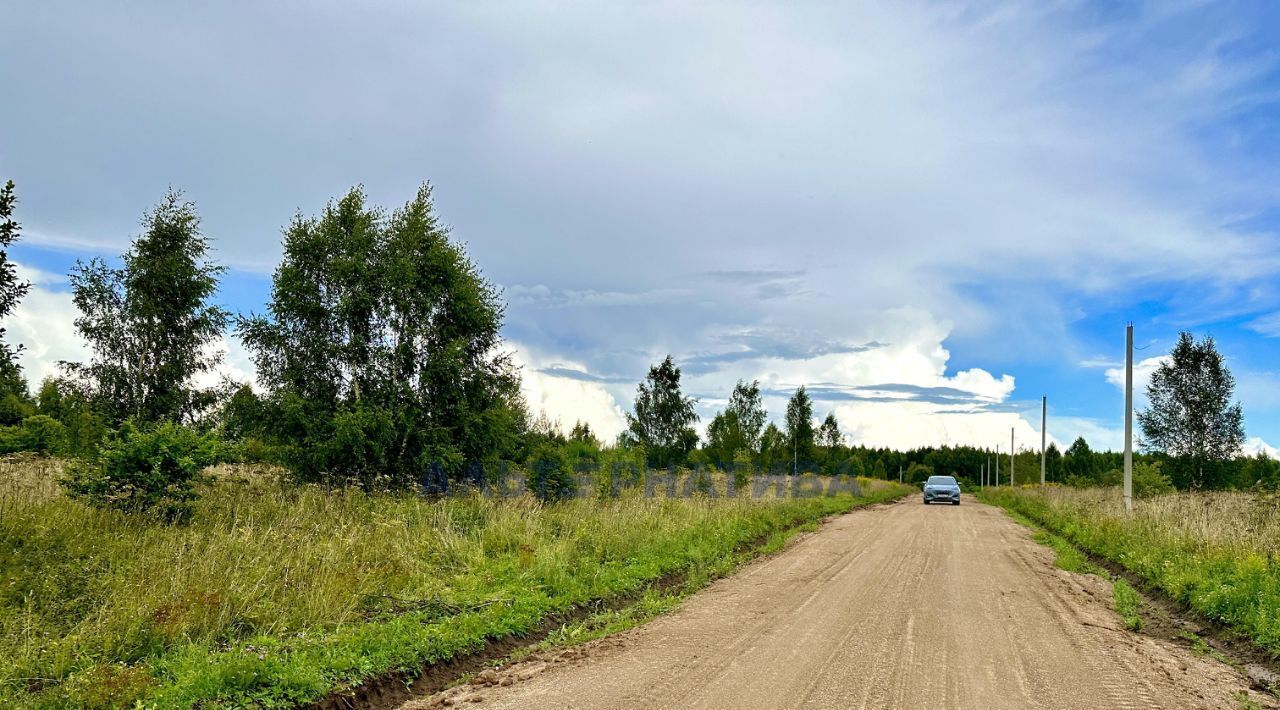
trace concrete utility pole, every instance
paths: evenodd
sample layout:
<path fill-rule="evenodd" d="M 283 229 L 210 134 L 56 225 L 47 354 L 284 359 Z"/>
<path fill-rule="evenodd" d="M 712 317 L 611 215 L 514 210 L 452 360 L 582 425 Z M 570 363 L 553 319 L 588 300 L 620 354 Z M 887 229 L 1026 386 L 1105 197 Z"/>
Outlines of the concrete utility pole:
<path fill-rule="evenodd" d="M 1042 396 L 1042 424 L 1041 428 L 1042 438 L 1042 451 L 1040 473 L 1040 483 L 1043 487 L 1046 482 L 1046 435 L 1047 413 L 1047 395 Z"/>
<path fill-rule="evenodd" d="M 986 475 L 985 462 L 980 465 L 980 488 L 985 488 L 986 482 Z"/>
<path fill-rule="evenodd" d="M 1131 321 L 1126 327 L 1125 401 L 1125 438 L 1123 480 L 1123 495 L 1126 512 L 1132 512 L 1132 424 L 1133 402 L 1133 325 Z"/>
<path fill-rule="evenodd" d="M 1015 429 L 1011 427 L 1010 465 L 1009 468 L 1010 482 L 1010 486 L 1015 485 L 1015 450 L 1014 435 Z"/>
<path fill-rule="evenodd" d="M 995 486 L 999 487 L 999 455 L 998 444 L 995 451 Z"/>
<path fill-rule="evenodd" d="M 903 470 L 901 465 L 900 463 L 899 472 L 899 484 L 903 483 Z"/>

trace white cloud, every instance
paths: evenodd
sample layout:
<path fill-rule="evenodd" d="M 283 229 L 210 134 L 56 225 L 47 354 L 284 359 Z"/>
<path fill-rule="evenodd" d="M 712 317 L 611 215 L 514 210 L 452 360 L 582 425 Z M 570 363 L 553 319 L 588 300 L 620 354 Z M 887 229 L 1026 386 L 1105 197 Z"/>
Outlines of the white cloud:
<path fill-rule="evenodd" d="M 818 419 L 833 411 L 851 443 L 906 448 L 924 445 L 963 444 L 1008 448 L 1010 429 L 1014 429 L 1019 446 L 1039 446 L 1038 417 L 1035 426 L 1016 411 L 990 409 L 991 405 L 1008 405 L 1016 383 L 1013 376 L 975 368 L 948 374 L 949 351 L 943 346 L 952 326 L 917 308 L 900 308 L 881 312 L 872 323 L 863 324 L 849 342 L 876 341 L 876 346 L 807 357 L 758 357 L 736 361 L 720 370 L 688 376 L 687 391 L 711 394 L 703 409 L 704 415 L 721 406 L 734 379 L 760 380 L 762 390 L 772 393 L 764 399 L 773 420 L 781 422 L 789 393 L 803 383 L 815 398 L 814 413 Z"/>
<path fill-rule="evenodd" d="M 1168 354 L 1134 361 L 1133 370 L 1134 406 L 1136 410 L 1144 409 L 1147 405 L 1146 391 L 1151 377 L 1160 366 L 1169 360 Z M 1123 393 L 1125 382 L 1125 371 L 1122 363 L 1118 366 L 1108 368 L 1103 372 L 1107 382 L 1114 386 Z"/>
<path fill-rule="evenodd" d="M 1243 449 L 1245 454 L 1250 456 L 1254 456 L 1261 452 L 1271 459 L 1280 459 L 1280 451 L 1266 442 L 1261 437 L 1252 437 L 1245 442 Z"/>
<path fill-rule="evenodd" d="M 1247 323 L 1245 326 L 1263 335 L 1270 337 L 1280 337 L 1280 312 L 1275 312 L 1258 317 Z"/>
<path fill-rule="evenodd" d="M 74 320 L 80 315 L 69 291 L 64 289 L 67 278 L 19 263 L 15 263 L 19 277 L 32 283 L 32 287 L 5 322 L 8 343 L 24 346 L 18 358 L 30 387 L 35 390 L 43 379 L 61 374 L 57 362 L 86 362 L 92 354 L 74 327 Z M 224 361 L 215 371 L 196 377 L 196 385 L 207 386 L 219 383 L 224 376 L 238 382 L 256 383 L 254 367 L 239 339 L 223 337 L 209 347 L 209 353 L 221 353 Z"/>
<path fill-rule="evenodd" d="M 68 280 L 66 276 L 42 270 L 36 267 L 13 261 L 18 280 L 30 283 L 34 286 L 41 286 L 46 287 L 64 285 Z"/>
<path fill-rule="evenodd" d="M 58 283 L 60 278 L 19 264 L 19 274 L 33 282 L 32 288 L 4 323 L 9 343 L 24 345 L 19 360 L 29 384 L 34 390 L 44 378 L 60 375 L 57 365 L 59 361 L 81 361 L 87 357 L 87 349 L 75 329 L 73 321 L 79 314 L 68 291 L 49 289 L 48 284 Z"/>
<path fill-rule="evenodd" d="M 261 387 L 257 380 L 256 371 L 248 352 L 238 338 L 222 336 L 204 348 L 206 356 L 220 356 L 219 365 L 212 371 L 200 374 L 193 378 L 193 384 L 198 387 L 212 387 L 217 386 L 228 380 L 236 383 L 249 384 L 255 389 L 261 391 Z"/>
<path fill-rule="evenodd" d="M 664 303 L 677 303 L 685 300 L 693 293 L 686 289 L 661 289 L 644 292 L 632 292 L 581 290 L 554 290 L 544 285 L 526 286 L 517 284 L 503 289 L 503 294 L 510 302 L 531 305 L 546 308 L 557 308 L 579 306 L 622 306 Z"/>
<path fill-rule="evenodd" d="M 587 422 L 602 442 L 611 443 L 626 426 L 623 411 L 608 390 L 601 383 L 543 373 L 540 369 L 552 367 L 587 373 L 586 368 L 579 363 L 546 356 L 529 347 L 516 343 L 507 343 L 513 351 L 513 359 L 521 368 L 521 389 L 532 414 L 544 413 L 551 419 L 559 422 L 561 429 L 567 433 L 577 421 Z"/>

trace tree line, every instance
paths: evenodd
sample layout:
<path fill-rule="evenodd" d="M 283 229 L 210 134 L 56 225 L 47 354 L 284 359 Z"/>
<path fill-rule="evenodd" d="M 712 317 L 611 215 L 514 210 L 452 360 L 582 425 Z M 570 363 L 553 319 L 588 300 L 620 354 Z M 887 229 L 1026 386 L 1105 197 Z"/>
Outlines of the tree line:
<path fill-rule="evenodd" d="M 956 474 L 972 483 L 993 452 L 970 447 L 924 447 L 905 452 L 848 445 L 833 412 L 819 422 L 805 386 L 793 392 L 779 426 L 767 416 L 758 382 L 739 381 L 699 438 L 696 399 L 682 392 L 680 369 L 671 356 L 652 366 L 638 387 L 626 429 L 615 441 L 603 442 L 581 421 L 566 434 L 520 398 L 520 375 L 500 337 L 505 307 L 497 291 L 440 221 L 427 184 L 393 211 L 370 204 L 362 188 L 354 188 L 311 217 L 298 213 L 283 231 L 281 261 L 273 273 L 270 298 L 262 313 L 234 314 L 216 302 L 225 268 L 213 259 L 195 204 L 172 190 L 142 218 L 142 231 L 115 263 L 99 258 L 77 262 L 70 275 L 78 332 L 90 348 L 87 362 L 61 362 L 59 376 L 44 380 L 32 396 L 17 360 L 22 346 L 9 344 L 0 330 L 0 452 L 31 451 L 74 458 L 67 491 L 121 507 L 169 506 L 180 513 L 206 463 L 231 459 L 279 463 L 301 482 L 372 489 L 439 488 L 481 475 L 487 463 L 514 462 L 527 466 L 549 498 L 564 490 L 573 468 L 614 463 L 653 467 L 705 467 L 850 474 L 918 482 L 932 473 Z M 1230 400 L 1234 384 L 1210 338 L 1198 343 L 1185 334 L 1149 388 L 1152 407 L 1140 416 L 1149 450 L 1139 462 L 1181 487 L 1276 485 L 1276 464 L 1266 458 L 1241 459 L 1242 417 Z M 1082 485 L 1106 484 L 1117 467 L 1114 453 L 1091 451 L 1082 438 L 1066 451 L 1048 450 L 1049 480 Z M 8 248 L 20 238 L 14 183 L 0 189 L 0 319 L 12 313 L 29 289 L 8 257 Z M 222 339 L 230 332 L 241 339 L 252 356 L 261 389 L 217 377 Z M 1038 453 L 1021 452 L 1014 470 L 1038 474 Z"/>

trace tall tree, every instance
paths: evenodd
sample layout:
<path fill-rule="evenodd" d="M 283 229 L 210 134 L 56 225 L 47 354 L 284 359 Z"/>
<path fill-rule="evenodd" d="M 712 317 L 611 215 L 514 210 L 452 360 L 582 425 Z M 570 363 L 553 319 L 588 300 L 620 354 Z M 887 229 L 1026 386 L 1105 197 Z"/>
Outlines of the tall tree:
<path fill-rule="evenodd" d="M 757 380 L 748 384 L 740 379 L 735 386 L 725 410 L 716 414 L 708 426 L 706 449 L 712 461 L 723 465 L 734 460 L 737 453 L 754 454 L 759 450 L 760 436 L 767 418 Z"/>
<path fill-rule="evenodd" d="M 1169 357 L 1153 374 L 1147 388 L 1149 407 L 1138 414 L 1144 437 L 1144 448 L 1170 456 L 1168 470 L 1175 484 L 1181 487 L 1221 486 L 1226 473 L 1224 465 L 1240 453 L 1244 440 L 1243 416 L 1239 403 L 1232 403 L 1235 382 L 1211 336 L 1197 342 L 1189 332 L 1182 332 Z"/>
<path fill-rule="evenodd" d="M 817 433 L 817 443 L 825 449 L 827 461 L 831 461 L 835 455 L 836 449 L 842 444 L 842 436 L 838 426 L 838 422 L 833 412 L 829 413 L 820 426 Z"/>
<path fill-rule="evenodd" d="M 764 407 L 758 381 L 754 380 L 748 385 L 739 379 L 730 397 L 726 412 L 732 415 L 738 431 L 738 446 L 747 451 L 753 452 L 758 450 L 761 434 L 768 416 Z"/>
<path fill-rule="evenodd" d="M 1063 479 L 1063 457 L 1061 452 L 1055 443 L 1050 443 L 1045 452 L 1046 475 L 1048 481 L 1059 482 Z"/>
<path fill-rule="evenodd" d="M 525 414 L 518 392 L 518 375 L 499 338 L 504 308 L 496 291 L 436 217 L 429 185 L 424 185 L 413 199 L 390 215 L 369 205 L 360 187 L 327 206 L 320 218 L 297 217 L 285 231 L 283 261 L 276 270 L 267 314 L 240 319 L 239 329 L 269 395 L 276 437 L 290 445 L 289 463 L 304 480 L 356 481 L 366 486 L 384 478 L 394 485 L 408 485 L 432 466 L 459 477 L 465 464 L 513 455 Z"/>
<path fill-rule="evenodd" d="M 31 284 L 18 278 L 15 264 L 8 258 L 8 250 L 20 237 L 20 225 L 13 217 L 17 201 L 14 181 L 8 180 L 0 190 L 0 322 L 12 314 L 20 301 L 29 291 Z M 30 396 L 17 359 L 22 349 L 21 345 L 11 346 L 5 339 L 6 330 L 0 326 L 0 392 L 25 401 Z"/>
<path fill-rule="evenodd" d="M 786 430 L 789 444 L 792 451 L 793 467 L 797 472 L 801 466 L 814 464 L 814 454 L 815 432 L 813 424 L 812 400 L 802 384 L 788 402 L 786 414 Z"/>
<path fill-rule="evenodd" d="M 1087 441 L 1082 437 L 1078 437 L 1067 450 L 1063 462 L 1063 467 L 1067 476 L 1083 480 L 1091 480 L 1095 478 L 1098 472 L 1093 453 Z"/>
<path fill-rule="evenodd" d="M 764 473 L 780 473 L 790 469 L 791 461 L 791 451 L 788 445 L 786 436 L 773 422 L 769 422 L 761 433 L 758 458 L 760 467 Z"/>
<path fill-rule="evenodd" d="M 82 314 L 74 323 L 93 351 L 89 364 L 63 364 L 88 390 L 94 403 L 115 424 L 130 418 L 140 422 L 189 421 L 206 412 L 216 400 L 217 389 L 196 387 L 192 378 L 215 369 L 221 356 L 210 348 L 224 332 L 229 317 L 227 311 L 211 302 L 225 268 L 210 260 L 208 239 L 201 233 L 195 205 L 183 199 L 180 192 L 171 191 L 143 220 L 144 231 L 123 256 L 123 268 L 112 268 L 100 259 L 77 263 L 71 277 L 73 299 Z"/>
<path fill-rule="evenodd" d="M 693 408 L 697 400 L 682 393 L 680 385 L 681 371 L 675 364 L 670 354 L 660 364 L 651 366 L 645 380 L 639 384 L 633 412 L 627 415 L 629 433 L 632 439 L 645 447 L 648 466 L 663 467 L 681 463 L 697 442 L 697 436 L 691 425 L 699 419 Z"/>

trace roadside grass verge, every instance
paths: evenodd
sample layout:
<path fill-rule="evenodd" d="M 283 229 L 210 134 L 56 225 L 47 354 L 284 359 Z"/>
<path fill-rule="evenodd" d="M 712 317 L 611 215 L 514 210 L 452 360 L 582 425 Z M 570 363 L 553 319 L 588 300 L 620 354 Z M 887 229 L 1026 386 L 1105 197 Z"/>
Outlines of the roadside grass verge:
<path fill-rule="evenodd" d="M 57 462 L 5 460 L 0 469 L 0 705 L 23 707 L 293 707 L 388 673 L 416 674 L 426 666 L 480 650 L 490 641 L 524 635 L 553 619 L 601 600 L 636 599 L 622 608 L 561 629 L 561 642 L 622 628 L 668 609 L 682 591 L 655 589 L 659 580 L 678 579 L 689 590 L 731 570 L 746 554 L 777 549 L 795 531 L 858 506 L 899 497 L 915 489 L 864 480 L 863 496 L 770 499 L 726 498 L 646 498 L 633 491 L 611 500 L 577 499 L 546 506 L 526 497 L 499 501 L 477 496 L 430 500 L 412 495 L 369 494 L 290 485 L 261 467 L 225 470 L 204 493 L 189 524 L 175 525 L 93 508 L 64 498 L 51 483 Z"/>
<path fill-rule="evenodd" d="M 1113 597 L 1114 605 L 1117 612 L 1121 617 L 1125 628 L 1130 631 L 1135 632 L 1141 631 L 1143 624 L 1141 613 L 1143 601 L 1138 592 L 1121 577 L 1115 577 L 1112 581 Z"/>
<path fill-rule="evenodd" d="M 1118 489 L 1071 489 L 1051 487 L 1040 489 L 987 489 L 979 498 L 1026 518 L 1098 558 L 1112 562 L 1141 582 L 1161 591 L 1172 600 L 1246 639 L 1275 659 L 1280 654 L 1280 499 L 1273 495 L 1257 495 L 1239 492 L 1179 493 L 1135 501 L 1133 515 L 1124 513 Z M 1126 584 L 1115 592 L 1117 608 L 1135 608 L 1137 593 Z M 1122 611 L 1128 625 L 1131 618 Z"/>

